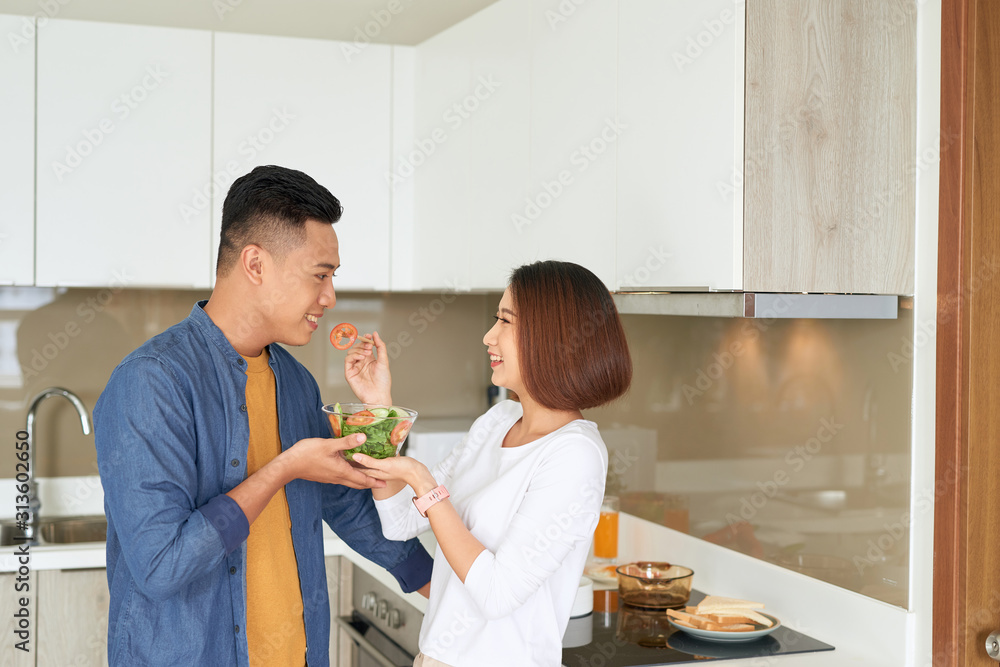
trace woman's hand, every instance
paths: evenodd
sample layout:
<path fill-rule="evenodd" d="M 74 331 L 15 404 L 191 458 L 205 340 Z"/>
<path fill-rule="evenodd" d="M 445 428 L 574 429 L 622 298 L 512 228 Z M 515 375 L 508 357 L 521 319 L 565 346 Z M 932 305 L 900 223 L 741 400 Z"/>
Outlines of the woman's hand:
<path fill-rule="evenodd" d="M 357 344 L 350 350 L 345 360 L 345 377 L 354 394 L 363 402 L 388 406 L 392 404 L 391 393 L 391 378 L 387 348 L 377 332 L 360 337 Z"/>
<path fill-rule="evenodd" d="M 375 479 L 384 480 L 389 483 L 389 488 L 402 484 L 409 485 L 419 497 L 437 487 L 437 483 L 425 465 L 415 459 L 405 456 L 399 456 L 382 459 L 377 459 L 361 454 L 355 454 L 352 459 L 363 466 L 361 472 Z"/>

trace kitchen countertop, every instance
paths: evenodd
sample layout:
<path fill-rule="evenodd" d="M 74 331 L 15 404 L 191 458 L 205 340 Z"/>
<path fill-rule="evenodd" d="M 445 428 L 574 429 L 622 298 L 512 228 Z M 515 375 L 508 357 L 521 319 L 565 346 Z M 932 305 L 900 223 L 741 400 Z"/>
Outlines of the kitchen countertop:
<path fill-rule="evenodd" d="M 31 549 L 31 571 L 47 570 L 101 568 L 106 567 L 104 543 L 86 543 L 71 545 L 36 546 Z M 897 667 L 873 663 L 865 656 L 851 653 L 850 647 L 838 646 L 836 651 L 727 660 L 724 664 L 728 667 L 760 667 L 762 658 L 769 665 L 776 667 L 783 664 L 796 667 L 839 667 L 845 665 L 855 665 L 867 667 Z M 361 556 L 325 527 L 324 547 L 326 556 L 344 556 L 354 565 L 361 568 L 399 594 L 410 604 L 422 613 L 426 611 L 427 600 L 416 593 L 403 594 L 394 578 L 384 569 Z M 17 571 L 18 564 L 11 547 L 5 547 L 0 557 L 0 573 Z M 436 543 L 431 533 L 421 536 L 421 540 L 432 554 L 436 549 Z M 611 659 L 601 663 L 611 667 L 615 667 L 618 663 Z"/>
<path fill-rule="evenodd" d="M 891 637 L 897 634 L 906 612 L 814 580 L 662 528 L 648 525 L 639 519 L 623 514 L 620 525 L 622 540 L 620 554 L 625 560 L 652 554 L 700 564 L 699 573 L 706 590 L 721 591 L 740 597 L 773 600 L 775 612 L 793 628 L 836 646 L 836 651 L 789 656 L 728 660 L 725 667 L 759 667 L 763 664 L 775 667 L 835 667 L 856 665 L 860 667 L 898 667 L 902 661 L 886 654 L 884 641 L 876 646 L 877 639 L 888 630 Z M 103 514 L 103 496 L 98 477 L 39 479 L 43 506 L 53 511 L 45 516 Z M 105 568 L 105 543 L 82 543 L 31 547 L 31 571 L 69 569 Z M 324 548 L 327 556 L 344 556 L 396 592 L 401 592 L 394 578 L 385 570 L 357 554 L 324 524 Z M 17 571 L 19 564 L 13 547 L 1 547 L 0 552 L 0 574 Z M 427 600 L 417 593 L 401 594 L 408 603 L 421 612 L 426 610 Z M 865 623 L 847 632 L 841 618 L 863 618 Z M 0 479 L 0 498 L 13 495 L 13 484 Z M 420 538 L 432 555 L 437 548 L 432 534 L 428 533 Z M 876 656 L 867 646 L 877 647 Z M 614 662 L 603 662 L 608 667 L 614 667 Z"/>

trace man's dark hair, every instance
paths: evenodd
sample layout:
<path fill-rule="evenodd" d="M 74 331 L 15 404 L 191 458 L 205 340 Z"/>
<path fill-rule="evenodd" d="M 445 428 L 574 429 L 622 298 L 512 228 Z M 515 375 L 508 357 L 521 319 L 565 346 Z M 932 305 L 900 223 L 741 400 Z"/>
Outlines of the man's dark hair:
<path fill-rule="evenodd" d="M 305 222 L 309 219 L 332 224 L 341 219 L 342 209 L 339 200 L 324 187 L 303 172 L 279 166 L 270 165 L 257 167 L 234 182 L 230 188 L 223 205 L 221 233 L 217 265 L 217 275 L 225 275 L 236 263 L 243 248 L 250 244 L 256 244 L 279 256 L 303 242 L 305 235 Z"/>

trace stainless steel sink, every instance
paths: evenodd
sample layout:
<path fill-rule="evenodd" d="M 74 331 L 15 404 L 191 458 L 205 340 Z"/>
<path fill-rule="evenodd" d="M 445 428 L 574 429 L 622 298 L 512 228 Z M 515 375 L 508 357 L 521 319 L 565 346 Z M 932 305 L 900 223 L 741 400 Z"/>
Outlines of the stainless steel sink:
<path fill-rule="evenodd" d="M 107 525 L 106 517 L 101 515 L 90 516 L 56 517 L 42 518 L 39 523 L 40 545 L 69 544 L 106 541 Z M 5 520 L 0 523 L 0 546 L 7 546 L 19 544 L 22 533 L 12 520 Z"/>

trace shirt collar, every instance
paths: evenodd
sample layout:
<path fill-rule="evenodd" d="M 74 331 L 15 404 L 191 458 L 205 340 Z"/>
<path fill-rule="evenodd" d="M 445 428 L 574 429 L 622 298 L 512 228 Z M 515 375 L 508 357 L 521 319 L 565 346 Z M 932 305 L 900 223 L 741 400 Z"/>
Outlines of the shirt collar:
<path fill-rule="evenodd" d="M 241 369 L 245 368 L 246 363 L 242 356 L 236 351 L 221 330 L 203 309 L 208 300 L 203 300 L 197 302 L 192 308 L 190 319 L 221 352 L 234 365 Z"/>

